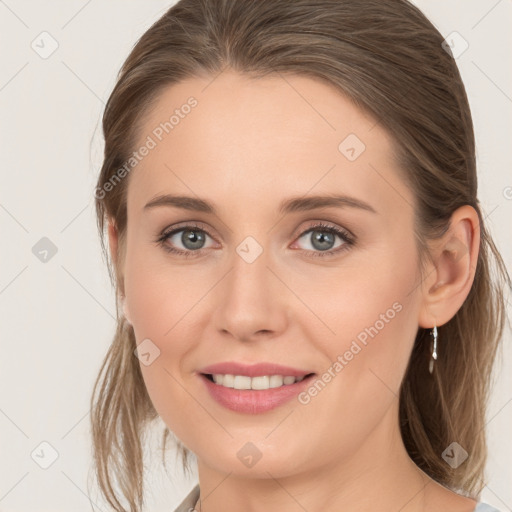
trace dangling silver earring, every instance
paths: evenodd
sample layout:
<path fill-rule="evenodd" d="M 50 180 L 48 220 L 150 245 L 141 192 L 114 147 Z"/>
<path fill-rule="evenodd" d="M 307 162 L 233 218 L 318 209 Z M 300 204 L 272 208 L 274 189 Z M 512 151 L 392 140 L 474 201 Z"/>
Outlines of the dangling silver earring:
<path fill-rule="evenodd" d="M 434 337 L 431 343 L 431 357 L 429 363 L 429 370 L 430 374 L 432 374 L 434 366 L 434 360 L 437 360 L 437 347 L 438 333 L 436 325 L 432 330 L 430 335 Z"/>

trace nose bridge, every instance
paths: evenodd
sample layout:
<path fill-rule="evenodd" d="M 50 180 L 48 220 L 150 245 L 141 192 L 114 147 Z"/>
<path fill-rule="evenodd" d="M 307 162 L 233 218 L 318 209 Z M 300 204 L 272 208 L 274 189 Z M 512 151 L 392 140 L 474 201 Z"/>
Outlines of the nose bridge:
<path fill-rule="evenodd" d="M 269 276 L 270 272 L 267 267 L 270 263 L 269 252 L 253 236 L 247 236 L 236 248 L 230 259 L 230 265 L 232 269 L 228 276 L 228 301 L 232 298 L 242 306 L 251 303 L 255 305 L 263 297 L 269 295 L 270 289 Z"/>
<path fill-rule="evenodd" d="M 268 267 L 272 265 L 270 252 L 252 236 L 247 236 L 235 249 L 230 258 L 229 264 L 230 270 L 223 281 L 221 296 L 216 311 L 217 326 L 220 330 L 228 331 L 235 337 L 241 339 L 247 339 L 258 332 L 263 331 L 279 331 L 283 328 L 286 315 L 283 299 L 283 293 L 276 288 L 280 284 Z"/>

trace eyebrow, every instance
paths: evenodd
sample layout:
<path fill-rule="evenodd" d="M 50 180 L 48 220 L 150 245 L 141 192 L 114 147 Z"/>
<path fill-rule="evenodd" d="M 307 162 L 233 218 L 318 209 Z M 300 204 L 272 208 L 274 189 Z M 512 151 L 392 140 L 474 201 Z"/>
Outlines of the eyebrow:
<path fill-rule="evenodd" d="M 350 196 L 342 195 L 316 195 L 318 196 L 298 197 L 292 197 L 282 202 L 279 207 L 278 212 L 282 214 L 301 211 L 306 211 L 328 207 L 347 207 L 361 209 L 374 213 L 378 213 L 371 205 L 359 199 Z M 195 197 L 164 194 L 154 198 L 144 206 L 144 211 L 163 206 L 175 207 L 187 210 L 212 214 L 217 215 L 216 209 L 209 201 Z"/>

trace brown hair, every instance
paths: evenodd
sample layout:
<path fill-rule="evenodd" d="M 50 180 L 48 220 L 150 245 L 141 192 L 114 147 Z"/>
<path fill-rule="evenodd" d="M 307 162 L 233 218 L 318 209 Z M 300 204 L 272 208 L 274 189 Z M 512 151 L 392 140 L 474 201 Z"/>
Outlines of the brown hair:
<path fill-rule="evenodd" d="M 444 340 L 432 378 L 428 372 L 429 331 L 419 328 L 400 394 L 400 428 L 407 451 L 414 462 L 437 482 L 476 499 L 483 488 L 486 456 L 485 415 L 493 365 L 505 323 L 504 286 L 512 287 L 504 262 L 485 227 L 478 199 L 474 135 L 467 95 L 453 56 L 442 47 L 443 37 L 418 9 L 405 0 L 180 0 L 149 28 L 135 45 L 121 69 L 103 116 L 105 153 L 95 195 L 99 233 L 112 281 L 119 295 L 124 295 L 121 268 L 127 219 L 126 198 L 128 179 L 119 180 L 105 193 L 120 167 L 127 161 L 141 135 L 142 119 L 161 91 L 185 78 L 216 75 L 228 67 L 250 77 L 280 74 L 306 75 L 332 85 L 387 129 L 397 147 L 397 163 L 415 197 L 416 234 L 422 265 L 429 257 L 426 241 L 441 236 L 449 227 L 450 215 L 461 205 L 471 205 L 479 215 L 481 239 L 474 281 L 467 299 L 453 318 L 439 329 L 440 340 Z M 146 390 L 134 351 L 136 343 L 132 327 L 119 314 L 117 329 L 94 386 L 90 404 L 94 460 L 101 491 L 116 511 L 124 510 L 120 500 L 123 496 L 132 512 L 143 508 L 143 443 L 141 437 L 149 423 L 158 417 Z M 470 453 L 466 462 L 453 470 L 440 455 L 455 440 Z M 111 263 L 104 239 L 106 220 L 113 220 L 119 236 L 119 253 Z M 187 450 L 176 440 L 183 456 L 183 468 L 187 467 Z M 115 481 L 119 485 L 122 497 L 113 489 Z M 169 429 L 164 429 L 164 452 Z"/>

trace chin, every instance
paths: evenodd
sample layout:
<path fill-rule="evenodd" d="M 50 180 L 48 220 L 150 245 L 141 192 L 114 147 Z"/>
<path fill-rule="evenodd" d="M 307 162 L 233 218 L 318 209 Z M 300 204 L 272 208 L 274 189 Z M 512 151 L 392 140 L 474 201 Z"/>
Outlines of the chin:
<path fill-rule="evenodd" d="M 289 476 L 291 471 L 295 472 L 304 470 L 307 460 L 303 460 L 304 454 L 300 447 L 303 443 L 298 443 L 296 447 L 288 449 L 282 445 L 267 444 L 249 441 L 250 436 L 246 436 L 244 440 L 231 440 L 225 445 L 217 444 L 217 449 L 213 451 L 206 449 L 202 457 L 200 450 L 197 457 L 203 464 L 222 473 L 236 475 L 241 477 L 262 478 L 269 478 L 269 473 L 273 477 L 280 478 Z M 254 438 L 264 439 L 268 432 L 268 431 Z"/>

